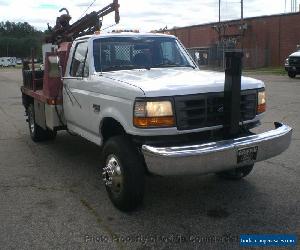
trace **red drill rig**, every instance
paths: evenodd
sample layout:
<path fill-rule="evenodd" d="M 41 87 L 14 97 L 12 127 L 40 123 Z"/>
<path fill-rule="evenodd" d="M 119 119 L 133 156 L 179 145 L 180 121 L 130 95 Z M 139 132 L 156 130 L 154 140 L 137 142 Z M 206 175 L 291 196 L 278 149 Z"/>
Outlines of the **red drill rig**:
<path fill-rule="evenodd" d="M 114 0 L 113 2 L 102 9 L 98 11 L 94 11 L 84 16 L 74 23 L 70 25 L 71 16 L 66 8 L 61 9 L 60 12 L 65 11 L 66 13 L 56 18 L 56 24 L 53 28 L 48 25 L 49 33 L 45 40 L 43 47 L 44 70 L 35 69 L 34 60 L 34 51 L 32 51 L 31 70 L 28 62 L 23 64 L 23 85 L 21 88 L 23 104 L 27 112 L 30 104 L 37 103 L 42 104 L 35 107 L 37 113 L 40 106 L 47 104 L 50 105 L 62 105 L 62 90 L 63 86 L 62 81 L 65 71 L 70 49 L 74 40 L 79 37 L 86 35 L 90 35 L 101 31 L 103 17 L 115 11 L 115 24 L 119 23 L 120 19 L 119 12 L 119 5 L 118 0 Z M 64 123 L 61 121 L 54 129 L 54 133 L 58 130 L 65 129 Z M 47 129 L 46 124 L 43 129 Z"/>

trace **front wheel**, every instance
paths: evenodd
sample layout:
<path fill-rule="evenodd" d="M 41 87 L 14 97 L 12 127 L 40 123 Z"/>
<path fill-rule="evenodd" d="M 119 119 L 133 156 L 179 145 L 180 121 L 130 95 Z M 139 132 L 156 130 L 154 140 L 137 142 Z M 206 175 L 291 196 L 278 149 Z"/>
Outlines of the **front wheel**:
<path fill-rule="evenodd" d="M 250 174 L 253 169 L 254 165 L 254 164 L 246 166 L 237 168 L 236 168 L 229 170 L 217 173 L 218 176 L 224 179 L 235 180 L 239 180 L 245 177 Z"/>
<path fill-rule="evenodd" d="M 117 136 L 109 139 L 106 143 L 103 150 L 103 166 L 102 177 L 110 199 L 115 206 L 122 211 L 128 212 L 133 210 L 140 206 L 143 200 L 144 192 L 144 186 L 145 174 L 143 162 L 136 148 L 128 137 L 124 136 Z"/>
<path fill-rule="evenodd" d="M 296 77 L 296 73 L 291 71 L 290 72 L 289 70 L 288 75 L 290 78 L 295 78 Z"/>

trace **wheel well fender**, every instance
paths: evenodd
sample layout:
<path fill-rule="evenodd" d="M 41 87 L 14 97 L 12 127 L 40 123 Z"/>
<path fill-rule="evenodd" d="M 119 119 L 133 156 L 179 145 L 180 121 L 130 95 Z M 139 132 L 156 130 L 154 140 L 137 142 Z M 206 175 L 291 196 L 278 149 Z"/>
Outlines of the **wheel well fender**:
<path fill-rule="evenodd" d="M 102 119 L 100 123 L 100 134 L 103 140 L 104 143 L 106 141 L 110 138 L 114 136 L 126 134 L 126 132 L 124 128 L 119 121 L 111 117 L 106 117 Z"/>
<path fill-rule="evenodd" d="M 23 93 L 22 94 L 22 103 L 25 109 L 26 109 L 30 106 L 29 105 L 34 103 L 34 99 L 30 96 L 26 95 Z"/>

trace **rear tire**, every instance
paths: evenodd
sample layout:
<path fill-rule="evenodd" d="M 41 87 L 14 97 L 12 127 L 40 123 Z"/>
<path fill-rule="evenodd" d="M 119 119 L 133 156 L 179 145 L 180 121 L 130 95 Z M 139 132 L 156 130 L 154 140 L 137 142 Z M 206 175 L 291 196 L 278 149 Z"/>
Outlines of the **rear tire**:
<path fill-rule="evenodd" d="M 290 72 L 289 70 L 288 75 L 290 78 L 295 78 L 296 77 L 296 73 L 291 71 Z"/>
<path fill-rule="evenodd" d="M 57 133 L 55 132 L 57 131 L 45 130 L 38 125 L 37 124 L 35 121 L 35 115 L 34 108 L 33 104 L 30 104 L 27 110 L 29 130 L 31 138 L 34 142 L 39 142 L 47 140 L 51 140 L 55 139 Z"/>
<path fill-rule="evenodd" d="M 127 136 L 118 136 L 108 139 L 103 150 L 103 169 L 102 176 L 110 199 L 115 206 L 120 210 L 126 212 L 132 211 L 142 204 L 144 193 L 145 169 L 141 158 L 136 147 Z"/>
<path fill-rule="evenodd" d="M 246 166 L 237 168 L 236 168 L 229 170 L 217 173 L 216 173 L 220 178 L 230 180 L 239 180 L 245 177 L 250 174 L 253 169 L 254 165 L 254 164 Z"/>

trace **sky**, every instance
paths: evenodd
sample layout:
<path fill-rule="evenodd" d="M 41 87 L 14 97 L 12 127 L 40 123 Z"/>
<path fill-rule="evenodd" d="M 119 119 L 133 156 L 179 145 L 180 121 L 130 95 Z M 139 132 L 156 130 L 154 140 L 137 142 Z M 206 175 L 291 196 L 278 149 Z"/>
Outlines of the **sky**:
<path fill-rule="evenodd" d="M 121 19 L 120 24 L 109 29 L 136 29 L 143 31 L 157 30 L 166 26 L 169 28 L 193 25 L 218 21 L 218 0 L 141 0 L 137 1 L 131 0 L 119 0 L 120 6 L 120 13 Z M 71 23 L 76 21 L 93 1 L 93 0 L 33 0 L 0 0 L 0 21 L 28 22 L 39 30 L 45 30 L 47 27 L 47 23 L 54 27 L 56 18 L 60 14 L 59 9 L 66 7 L 69 11 L 72 18 Z M 291 0 L 244 0 L 244 17 L 250 17 L 264 15 L 269 15 L 287 12 L 291 11 Z M 221 20 L 240 19 L 240 0 L 221 0 Z M 86 12 L 88 13 L 94 10 L 98 10 L 110 3 L 113 0 L 96 0 L 93 6 Z M 104 17 L 103 28 L 110 26 L 114 23 L 114 15 L 110 13 L 110 16 Z M 298 0 L 298 7 L 300 1 Z"/>

